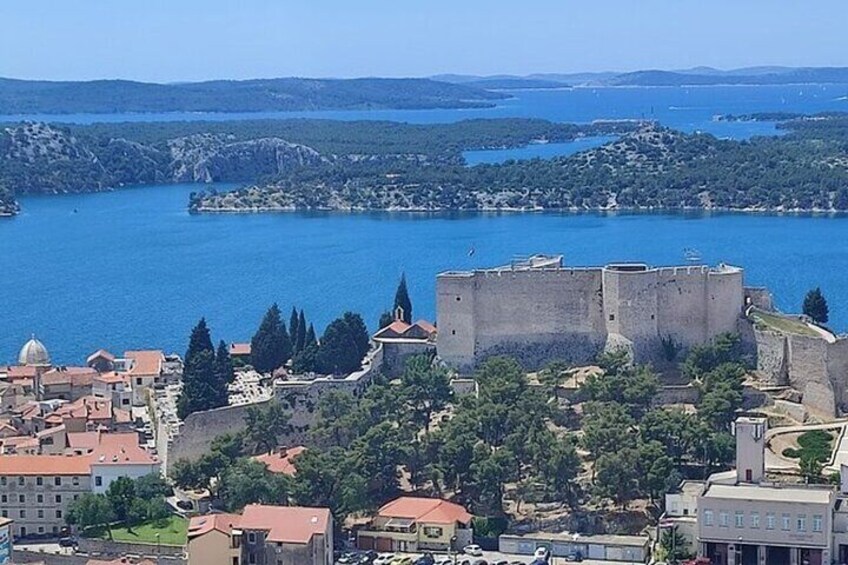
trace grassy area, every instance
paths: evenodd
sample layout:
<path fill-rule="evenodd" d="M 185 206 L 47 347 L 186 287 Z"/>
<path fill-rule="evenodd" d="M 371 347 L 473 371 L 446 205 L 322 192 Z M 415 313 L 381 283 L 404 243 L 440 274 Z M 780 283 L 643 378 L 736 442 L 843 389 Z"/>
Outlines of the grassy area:
<path fill-rule="evenodd" d="M 183 546 L 187 540 L 186 534 L 188 524 L 186 520 L 177 516 L 171 516 L 161 520 L 144 522 L 129 528 L 119 525 L 112 525 L 111 530 L 111 538 L 116 541 L 135 543 L 142 543 Z M 96 537 L 109 540 L 109 532 L 104 528 L 96 528 L 85 532 L 86 537 Z M 155 534 L 159 534 L 158 541 Z"/>
<path fill-rule="evenodd" d="M 820 336 L 820 334 L 803 322 L 797 319 L 776 314 L 759 311 L 754 311 L 750 314 L 755 323 L 759 323 L 776 330 L 786 333 L 791 333 L 810 336 Z"/>
<path fill-rule="evenodd" d="M 797 442 L 800 447 L 797 449 L 791 447 L 784 449 L 782 453 L 785 457 L 801 459 L 811 459 L 823 463 L 829 461 L 832 452 L 834 437 L 832 433 L 822 430 L 814 430 L 805 432 L 798 437 Z"/>

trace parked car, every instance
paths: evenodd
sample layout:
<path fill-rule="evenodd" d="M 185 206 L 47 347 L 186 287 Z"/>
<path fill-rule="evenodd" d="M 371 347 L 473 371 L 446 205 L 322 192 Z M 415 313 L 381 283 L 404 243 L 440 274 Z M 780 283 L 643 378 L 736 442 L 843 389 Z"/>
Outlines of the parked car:
<path fill-rule="evenodd" d="M 78 544 L 76 539 L 72 537 L 61 537 L 58 543 L 60 547 L 76 547 Z"/>
<path fill-rule="evenodd" d="M 427 553 L 423 555 L 414 561 L 414 565 L 435 565 L 435 560 L 432 554 Z"/>
<path fill-rule="evenodd" d="M 402 556 L 400 557 L 396 557 L 391 561 L 391 565 L 413 565 L 413 561 L 411 557 Z"/>
<path fill-rule="evenodd" d="M 483 554 L 482 548 L 476 544 L 471 544 L 463 547 L 463 553 L 473 556 L 482 556 Z"/>
<path fill-rule="evenodd" d="M 478 559 L 473 562 L 473 565 L 488 565 L 488 562 L 484 559 Z"/>
<path fill-rule="evenodd" d="M 534 558 L 538 560 L 543 560 L 546 562 L 550 559 L 550 552 L 547 547 L 538 547 L 534 553 Z"/>
<path fill-rule="evenodd" d="M 384 553 L 378 555 L 373 562 L 373 565 L 390 565 L 393 560 L 397 557 L 391 553 Z"/>

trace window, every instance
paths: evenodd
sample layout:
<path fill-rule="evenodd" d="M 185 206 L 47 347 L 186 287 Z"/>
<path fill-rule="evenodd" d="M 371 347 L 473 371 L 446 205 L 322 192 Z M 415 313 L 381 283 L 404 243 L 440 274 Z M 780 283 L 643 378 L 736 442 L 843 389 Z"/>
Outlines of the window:
<path fill-rule="evenodd" d="M 614 321 L 615 319 L 615 315 L 613 314 L 609 314 L 609 321 Z"/>
<path fill-rule="evenodd" d="M 772 513 L 767 513 L 766 518 L 766 529 L 773 530 L 775 527 L 775 515 Z"/>
<path fill-rule="evenodd" d="M 137 386 L 141 386 L 142 384 L 142 378 L 138 377 L 136 379 L 136 384 Z"/>
<path fill-rule="evenodd" d="M 250 565 L 254 565 L 256 562 L 255 554 L 251 553 L 249 555 L 248 561 Z"/>
<path fill-rule="evenodd" d="M 79 498 L 79 494 L 74 494 L 73 496 L 73 500 L 78 500 Z"/>
<path fill-rule="evenodd" d="M 58 494 L 56 495 L 55 496 L 55 501 L 58 505 L 59 504 L 62 502 L 62 495 Z"/>
<path fill-rule="evenodd" d="M 19 503 L 24 504 L 26 500 L 24 494 L 19 494 L 18 498 L 19 502 Z"/>
<path fill-rule="evenodd" d="M 431 538 L 440 538 L 443 534 L 443 529 L 440 527 L 424 527 L 424 536 Z"/>
<path fill-rule="evenodd" d="M 63 517 L 62 515 L 62 511 L 61 509 L 57 509 L 55 512 L 55 516 L 57 519 L 61 519 Z"/>
<path fill-rule="evenodd" d="M 62 486 L 62 477 L 60 476 L 56 476 L 54 479 L 54 485 L 57 486 Z"/>
<path fill-rule="evenodd" d="M 744 527 L 744 512 L 740 511 L 736 511 L 735 514 L 735 526 L 736 528 L 740 528 Z"/>
<path fill-rule="evenodd" d="M 787 531 L 791 530 L 790 529 L 790 515 L 788 514 L 783 514 L 782 517 L 782 530 Z"/>
<path fill-rule="evenodd" d="M 256 543 L 256 536 L 255 532 L 249 532 L 248 535 L 248 543 L 252 543 L 250 544 Z"/>
<path fill-rule="evenodd" d="M 705 525 L 709 526 L 713 526 L 714 524 L 714 518 L 713 511 L 711 510 L 706 510 L 705 509 L 704 514 Z"/>
<path fill-rule="evenodd" d="M 37 503 L 39 504 L 43 504 L 44 500 L 44 498 L 42 494 L 38 494 L 37 497 Z"/>
<path fill-rule="evenodd" d="M 813 527 L 812 525 L 813 532 L 822 532 L 822 527 L 823 517 L 820 515 L 814 515 L 813 518 Z"/>
<path fill-rule="evenodd" d="M 39 534 L 43 534 L 44 532 L 44 528 L 43 526 L 39 526 L 37 531 L 38 531 Z"/>
<path fill-rule="evenodd" d="M 8 518 L 8 511 L 6 510 L 2 510 L 2 517 L 4 518 Z"/>
<path fill-rule="evenodd" d="M 95 476 L 95 486 L 102 486 L 102 477 L 100 476 Z"/>
<path fill-rule="evenodd" d="M 36 485 L 39 486 L 43 486 L 43 477 L 39 476 L 37 477 L 36 478 Z"/>
<path fill-rule="evenodd" d="M 2 476 L 1 478 L 0 476 L 0 486 L 7 486 L 7 478 L 6 476 Z"/>
<path fill-rule="evenodd" d="M 760 526 L 760 516 L 758 512 L 752 512 L 751 515 L 751 527 L 754 528 L 759 528 Z"/>
<path fill-rule="evenodd" d="M 73 487 L 74 486 L 79 486 L 79 477 L 75 476 L 74 476 L 72 480 Z"/>
<path fill-rule="evenodd" d="M 22 509 L 19 512 L 19 517 L 23 519 L 24 518 L 26 518 L 26 510 Z"/>
<path fill-rule="evenodd" d="M 44 517 L 44 510 L 42 509 L 38 509 L 37 512 L 37 516 L 39 519 L 43 519 Z"/>
<path fill-rule="evenodd" d="M 719 526 L 722 527 L 728 527 L 728 513 L 725 511 L 720 511 L 719 518 Z"/>
<path fill-rule="evenodd" d="M 1 495 L 0 496 L 0 503 L 6 504 L 8 501 L 8 496 L 5 494 Z"/>
<path fill-rule="evenodd" d="M 804 515 L 798 515 L 797 518 L 796 524 L 798 533 L 799 532 L 805 532 L 806 530 L 806 516 Z"/>
<path fill-rule="evenodd" d="M 18 478 L 18 485 L 20 486 L 24 486 L 25 484 L 25 477 L 21 476 L 19 477 Z"/>

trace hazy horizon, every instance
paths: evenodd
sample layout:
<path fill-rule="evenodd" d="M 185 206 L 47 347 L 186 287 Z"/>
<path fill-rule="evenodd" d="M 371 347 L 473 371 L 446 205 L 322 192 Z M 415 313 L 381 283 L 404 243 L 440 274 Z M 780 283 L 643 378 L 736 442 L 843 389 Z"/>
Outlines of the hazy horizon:
<path fill-rule="evenodd" d="M 0 76 L 21 79 L 62 80 L 124 79 L 151 82 L 188 82 L 204 80 L 266 78 L 295 76 L 320 78 L 383 77 L 423 77 L 444 74 L 497 75 L 591 72 L 624 72 L 649 69 L 675 70 L 703 66 L 725 69 L 762 66 L 818 67 L 848 66 L 843 24 L 848 18 L 848 3 L 831 0 L 805 5 L 754 0 L 743 3 L 721 0 L 696 5 L 672 0 L 643 0 L 635 10 L 632 0 L 604 0 L 590 4 L 564 0 L 532 0 L 519 6 L 502 1 L 467 0 L 461 3 L 436 0 L 425 3 L 370 0 L 355 4 L 334 0 L 321 0 L 305 5 L 267 0 L 245 0 L 237 5 L 225 0 L 183 0 L 178 3 L 155 0 L 135 4 L 93 0 L 73 4 L 59 0 L 4 0 L 0 14 Z"/>

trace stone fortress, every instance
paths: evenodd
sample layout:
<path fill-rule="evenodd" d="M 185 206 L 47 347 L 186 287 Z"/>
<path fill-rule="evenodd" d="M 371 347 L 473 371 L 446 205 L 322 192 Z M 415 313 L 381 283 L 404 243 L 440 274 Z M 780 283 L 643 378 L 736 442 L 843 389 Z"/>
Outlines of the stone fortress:
<path fill-rule="evenodd" d="M 757 386 L 798 415 L 828 419 L 848 410 L 848 336 L 838 336 L 799 317 L 775 313 L 768 290 L 745 286 L 743 269 L 723 264 L 713 267 L 694 265 L 655 268 L 641 263 L 621 263 L 598 267 L 572 267 L 564 265 L 562 257 L 537 255 L 500 268 L 441 273 L 437 278 L 437 354 L 446 364 L 466 374 L 487 357 L 503 354 L 515 357 L 528 369 L 536 369 L 553 360 L 589 365 L 603 351 L 626 349 L 636 363 L 649 363 L 661 370 L 678 363 L 690 347 L 708 342 L 721 333 L 738 333 L 746 350 L 756 359 Z"/>
<path fill-rule="evenodd" d="M 437 277 L 438 354 L 447 363 L 462 370 L 470 369 L 489 356 L 503 354 L 517 358 L 529 369 L 555 359 L 578 363 L 591 362 L 601 351 L 622 348 L 629 350 L 635 362 L 660 362 L 673 356 L 672 352 L 703 343 L 722 333 L 735 332 L 745 303 L 742 269 L 725 265 L 716 267 L 690 266 L 654 268 L 638 263 L 611 264 L 604 267 L 566 267 L 561 256 L 537 256 L 504 267 L 466 272 L 445 272 Z"/>

